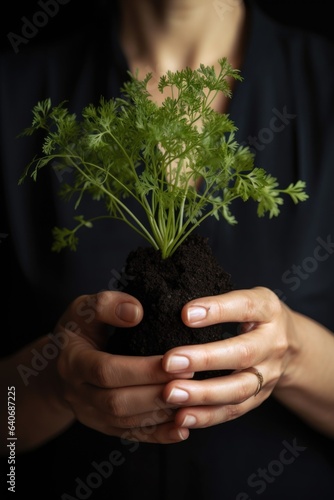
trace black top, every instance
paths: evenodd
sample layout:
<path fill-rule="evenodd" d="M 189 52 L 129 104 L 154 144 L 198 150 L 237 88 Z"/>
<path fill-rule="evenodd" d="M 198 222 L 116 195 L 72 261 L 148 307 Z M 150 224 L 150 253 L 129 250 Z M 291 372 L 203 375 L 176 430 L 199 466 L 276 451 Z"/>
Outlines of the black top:
<path fill-rule="evenodd" d="M 269 286 L 290 306 L 334 330 L 333 298 L 334 294 L 334 198 L 332 192 L 334 184 L 334 46 L 320 36 L 305 34 L 280 25 L 255 7 L 249 11 L 249 35 L 245 59 L 240 69 L 244 80 L 235 87 L 229 111 L 238 128 L 238 141 L 250 144 L 256 154 L 256 163 L 276 176 L 282 186 L 301 178 L 306 181 L 309 200 L 296 206 L 286 198 L 278 219 L 257 218 L 255 205 L 238 202 L 232 208 L 240 224 L 233 227 L 224 222 L 206 221 L 198 231 L 208 236 L 218 259 L 231 274 L 235 287 Z M 71 226 L 73 215 L 72 206 L 59 199 L 57 192 L 62 179 L 51 169 L 42 171 L 38 183 L 29 180 L 19 187 L 18 180 L 25 166 L 40 149 L 38 137 L 16 139 L 18 134 L 31 123 L 31 108 L 39 101 L 50 96 L 54 104 L 68 99 L 71 110 L 79 113 L 88 102 L 97 103 L 100 96 L 115 96 L 126 77 L 127 64 L 118 44 L 118 14 L 103 11 L 87 25 L 77 23 L 72 34 L 64 33 L 42 45 L 34 43 L 19 44 L 17 53 L 9 47 L 0 57 L 1 115 L 0 153 L 1 161 L 1 278 L 7 300 L 2 308 L 2 315 L 8 313 L 6 330 L 2 329 L 2 354 L 7 354 L 37 337 L 49 332 L 66 305 L 79 294 L 114 288 L 128 251 L 143 242 L 119 221 L 100 223 L 92 231 L 81 230 L 78 252 L 64 251 L 58 255 L 50 251 L 52 226 Z M 239 500 L 259 498 L 272 500 L 329 498 L 334 491 L 334 442 L 311 429 L 271 397 L 258 408 L 237 420 L 203 430 L 193 430 L 187 442 L 167 446 L 125 443 L 76 424 L 66 433 L 36 451 L 17 457 L 17 498 L 66 499 L 77 498 L 104 499 L 115 498 Z M 98 213 L 98 203 L 86 199 L 81 213 Z M 4 280 L 5 269 L 10 278 Z"/>

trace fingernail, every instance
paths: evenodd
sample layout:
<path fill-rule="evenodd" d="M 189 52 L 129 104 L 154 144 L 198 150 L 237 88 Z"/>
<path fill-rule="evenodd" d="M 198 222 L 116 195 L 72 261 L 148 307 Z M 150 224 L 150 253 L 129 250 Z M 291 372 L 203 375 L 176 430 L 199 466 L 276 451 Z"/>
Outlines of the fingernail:
<path fill-rule="evenodd" d="M 195 373 L 196 372 L 182 372 L 178 373 L 178 378 L 183 379 L 190 379 L 194 377 Z"/>
<path fill-rule="evenodd" d="M 190 434 L 188 429 L 184 428 L 179 428 L 175 429 L 175 428 L 170 431 L 170 439 L 173 441 L 183 441 L 187 439 L 188 439 L 189 435 Z"/>
<path fill-rule="evenodd" d="M 183 428 L 179 428 L 177 431 L 178 437 L 183 441 L 189 438 L 189 433 L 188 429 Z"/>
<path fill-rule="evenodd" d="M 191 427 L 195 425 L 196 425 L 197 421 L 196 417 L 192 415 L 186 415 L 181 425 L 183 427 L 187 427 L 185 428 Z"/>
<path fill-rule="evenodd" d="M 187 318 L 189 322 L 194 322 L 199 321 L 206 318 L 207 314 L 207 309 L 203 307 L 195 306 L 197 307 L 190 307 L 187 312 Z"/>
<path fill-rule="evenodd" d="M 177 372 L 185 369 L 188 368 L 190 363 L 188 358 L 184 356 L 178 355 L 172 355 L 168 360 L 166 366 L 166 371 L 171 372 Z"/>
<path fill-rule="evenodd" d="M 118 318 L 123 321 L 131 323 L 136 322 L 139 316 L 139 310 L 138 306 L 132 303 L 128 303 L 124 302 L 126 303 L 120 303 L 116 308 L 115 312 Z"/>
<path fill-rule="evenodd" d="M 173 388 L 167 400 L 168 403 L 179 403 L 187 401 L 189 397 L 189 393 L 184 390 L 177 388 Z"/>

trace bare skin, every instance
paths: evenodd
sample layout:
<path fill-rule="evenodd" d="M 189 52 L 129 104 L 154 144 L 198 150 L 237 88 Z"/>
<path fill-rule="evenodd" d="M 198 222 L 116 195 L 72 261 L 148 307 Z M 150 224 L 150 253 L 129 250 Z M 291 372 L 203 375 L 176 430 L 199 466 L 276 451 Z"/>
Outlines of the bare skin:
<path fill-rule="evenodd" d="M 118 326 L 135 324 L 141 319 L 143 311 L 137 300 L 121 292 L 103 292 L 98 295 L 79 297 L 62 316 L 53 333 L 65 347 L 59 348 L 58 358 L 33 375 L 24 375 L 17 370 L 20 364 L 32 369 L 33 348 L 40 353 L 54 342 L 48 335 L 1 363 L 1 389 L 5 391 L 8 385 L 15 385 L 17 394 L 16 409 L 17 420 L 16 427 L 18 451 L 33 448 L 62 432 L 77 419 L 84 424 L 103 433 L 133 440 L 162 443 L 174 443 L 188 438 L 190 429 L 206 427 L 237 418 L 257 407 L 272 394 L 312 426 L 326 435 L 334 437 L 333 411 L 334 399 L 332 390 L 334 337 L 329 331 L 312 320 L 292 311 L 277 298 L 275 294 L 266 288 L 259 287 L 251 290 L 234 291 L 221 296 L 198 299 L 185 305 L 182 315 L 186 324 L 197 327 L 220 322 L 237 321 L 243 323 L 245 332 L 239 336 L 210 344 L 174 348 L 163 356 L 135 357 L 118 356 L 102 352 L 106 342 L 106 322 Z M 236 372 L 228 376 L 202 381 L 192 380 L 193 372 L 203 370 L 232 368 Z M 258 370 L 264 375 L 263 389 L 254 397 L 258 382 L 251 368 Z M 207 313 L 206 318 L 197 319 L 200 311 Z"/>
<path fill-rule="evenodd" d="M 148 88 L 156 102 L 161 103 L 164 97 L 157 91 L 156 86 L 159 77 L 168 70 L 175 71 L 188 66 L 195 70 L 201 64 L 217 66 L 218 58 L 227 57 L 230 63 L 236 68 L 240 67 L 245 39 L 245 11 L 243 1 L 237 0 L 226 2 L 226 9 L 221 10 L 226 14 L 219 16 L 212 3 L 201 0 L 185 0 L 181 1 L 173 0 L 159 2 L 150 0 L 145 0 L 139 3 L 134 0 L 127 0 L 121 3 L 123 22 L 121 36 L 122 45 L 131 71 L 138 72 L 139 78 L 145 76 L 147 72 L 152 72 L 153 77 Z M 214 109 L 224 112 L 227 101 L 221 94 L 213 104 Z"/>
<path fill-rule="evenodd" d="M 104 292 L 98 295 L 78 297 L 63 314 L 53 332 L 64 341 L 56 358 L 48 362 L 44 368 L 27 378 L 17 369 L 21 364 L 31 369 L 33 357 L 32 348 L 41 353 L 52 341 L 47 335 L 0 363 L 0 382 L 3 393 L 14 384 L 17 389 L 16 411 L 17 451 L 33 449 L 62 432 L 76 420 L 103 433 L 146 442 L 173 443 L 187 439 L 191 429 L 211 426 L 237 418 L 254 409 L 271 396 L 275 397 L 311 426 L 334 439 L 334 363 L 334 335 L 318 323 L 290 309 L 269 289 L 258 287 L 253 289 L 234 291 L 220 296 L 198 299 L 185 305 L 181 314 L 185 324 L 198 327 L 221 322 L 241 322 L 245 331 L 239 336 L 210 344 L 174 348 L 163 356 L 129 358 L 103 352 L 106 342 L 106 325 L 134 325 L 140 321 L 143 311 L 137 300 L 120 292 Z M 242 2 L 236 1 L 228 19 L 228 29 L 222 29 L 224 20 L 211 11 L 207 2 L 198 0 L 142 1 L 126 0 L 123 5 L 122 43 L 131 67 L 146 73 L 150 67 L 157 77 L 168 68 L 196 67 L 199 63 L 212 64 L 220 57 L 227 56 L 238 65 L 242 57 L 244 10 Z M 202 381 L 192 380 L 193 372 L 226 368 L 235 370 L 230 376 Z M 258 384 L 254 369 L 262 372 L 264 380 L 262 390 L 254 397 Z M 1 427 L 6 430 L 7 408 L 1 407 Z M 214 104 L 222 111 L 226 110 L 225 103 L 221 101 Z M 200 320 L 200 311 L 206 315 Z"/>
<path fill-rule="evenodd" d="M 15 404 L 17 451 L 24 451 L 38 446 L 62 432 L 76 420 L 103 433 L 144 441 L 150 439 L 159 442 L 172 442 L 182 440 L 182 432 L 173 422 L 175 412 L 171 408 L 176 406 L 162 401 L 162 391 L 165 384 L 175 378 L 192 377 L 192 372 L 175 376 L 164 371 L 161 364 L 161 356 L 147 357 L 135 357 L 115 356 L 103 352 L 107 338 L 106 325 L 130 326 L 139 322 L 143 314 L 142 305 L 134 298 L 121 292 L 103 292 L 97 295 L 78 297 L 62 315 L 51 336 L 46 335 L 9 358 L 0 361 L 0 389 L 5 401 L 8 386 L 16 387 L 16 400 Z M 2 404 L 1 419 L 1 429 L 7 429 L 7 408 Z M 50 359 L 47 353 L 55 351 L 55 346 L 59 348 L 57 357 Z M 37 354 L 47 362 L 36 364 Z M 151 435 L 147 427 L 157 426 L 157 430 Z M 5 441 L 1 453 L 7 453 Z"/>
<path fill-rule="evenodd" d="M 196 327 L 222 322 L 235 321 L 243 323 L 245 333 L 240 336 L 204 346 L 191 346 L 175 349 L 166 354 L 163 359 L 163 367 L 171 373 L 180 374 L 184 371 L 224 368 L 235 369 L 235 373 L 226 377 L 213 379 L 204 382 L 188 381 L 174 381 L 168 384 L 163 392 L 165 400 L 176 404 L 179 394 L 174 388 L 187 392 L 190 396 L 178 404 L 187 406 L 179 410 L 175 420 L 180 426 L 193 427 L 206 427 L 237 418 L 258 406 L 271 395 L 293 411 L 311 426 L 323 433 L 334 438 L 334 396 L 333 391 L 334 369 L 333 365 L 334 341 L 334 334 L 313 320 L 293 311 L 278 299 L 272 291 L 261 286 L 250 290 L 233 291 L 223 296 L 205 298 L 188 303 L 183 311 L 183 318 L 186 324 Z M 250 370 L 251 366 L 263 374 L 264 384 L 260 393 L 253 397 L 259 381 Z M 192 308 L 206 311 L 207 315 L 204 319 L 192 322 L 189 314 Z M 173 359 L 176 354 L 180 365 L 180 356 L 189 360 L 189 364 L 182 369 L 173 368 Z M 189 416 L 193 417 L 189 426 Z"/>

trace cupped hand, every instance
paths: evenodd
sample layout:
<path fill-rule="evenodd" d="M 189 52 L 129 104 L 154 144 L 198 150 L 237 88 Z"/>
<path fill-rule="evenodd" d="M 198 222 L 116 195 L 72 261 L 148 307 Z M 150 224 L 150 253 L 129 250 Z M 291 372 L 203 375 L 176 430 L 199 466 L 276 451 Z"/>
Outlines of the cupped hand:
<path fill-rule="evenodd" d="M 176 424 L 187 429 L 208 427 L 237 418 L 261 404 L 272 392 L 285 370 L 294 351 L 293 331 L 294 327 L 293 312 L 271 291 L 263 286 L 247 290 L 232 291 L 222 295 L 197 299 L 186 304 L 181 312 L 184 323 L 195 328 L 225 322 L 236 322 L 240 324 L 240 335 L 223 340 L 201 345 L 182 346 L 172 349 L 163 357 L 162 365 L 166 372 L 180 376 L 182 373 L 225 369 L 233 371 L 229 375 L 203 380 L 173 380 L 166 385 L 163 392 L 163 397 L 166 402 L 179 407 L 175 420 Z"/>
<path fill-rule="evenodd" d="M 127 327 L 136 325 L 142 319 L 143 311 L 140 303 L 133 297 L 123 292 L 108 291 L 93 295 L 81 296 L 72 303 L 58 322 L 54 335 L 62 342 L 63 347 L 60 351 L 57 368 L 61 381 L 61 396 L 67 408 L 71 409 L 76 419 L 85 425 L 105 434 L 121 437 L 128 440 L 167 443 L 180 441 L 188 436 L 188 429 L 181 429 L 174 424 L 175 405 L 162 401 L 162 392 L 165 384 L 175 378 L 192 377 L 192 373 L 185 371 L 180 375 L 171 374 L 163 370 L 160 356 L 141 357 L 113 355 L 104 351 L 107 343 L 107 335 L 106 326 Z"/>

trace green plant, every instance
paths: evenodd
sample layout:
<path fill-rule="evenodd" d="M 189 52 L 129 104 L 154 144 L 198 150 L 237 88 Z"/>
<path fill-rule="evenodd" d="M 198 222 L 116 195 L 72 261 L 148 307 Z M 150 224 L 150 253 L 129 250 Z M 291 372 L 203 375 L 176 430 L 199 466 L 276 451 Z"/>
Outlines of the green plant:
<path fill-rule="evenodd" d="M 201 65 L 196 71 L 186 67 L 183 71 L 168 72 L 159 79 L 158 87 L 161 92 L 169 92 L 160 106 L 151 100 L 147 85 L 152 76 L 149 72 L 141 82 L 136 76 L 129 73 L 129 80 L 122 88 L 122 97 L 108 100 L 102 97 L 97 106 L 90 104 L 84 108 L 80 119 L 65 107 L 65 102 L 53 107 L 50 99 L 37 103 L 33 110 L 32 126 L 24 130 L 23 135 L 29 135 L 42 128 L 46 133 L 41 156 L 33 159 L 21 177 L 20 182 L 30 173 L 36 181 L 38 171 L 48 165 L 58 169 L 73 169 L 73 184 L 63 184 L 59 193 L 66 199 L 76 195 L 75 207 L 79 207 L 82 197 L 87 193 L 97 200 L 103 200 L 106 208 L 99 218 L 87 219 L 82 214 L 75 217 L 77 224 L 74 228 L 55 228 L 53 250 L 58 251 L 67 246 L 75 251 L 78 241 L 77 232 L 82 226 L 90 227 L 97 219 L 108 217 L 124 220 L 167 259 L 198 225 L 208 216 L 221 217 L 231 224 L 237 222 L 230 209 L 231 203 L 237 198 L 256 201 L 259 218 L 266 213 L 271 217 L 277 216 L 283 203 L 282 195 L 289 195 L 295 203 L 307 199 L 304 182 L 300 180 L 284 189 L 280 189 L 276 178 L 254 165 L 254 156 L 248 147 L 240 145 L 235 139 L 236 127 L 227 114 L 222 114 L 213 110 L 211 105 L 218 92 L 231 96 L 228 78 L 243 79 L 225 58 L 219 60 L 220 70 L 217 74 L 213 67 Z M 127 206 L 126 197 L 133 197 L 143 210 L 144 220 L 139 219 Z M 202 187 L 199 191 L 196 187 L 201 180 Z"/>

